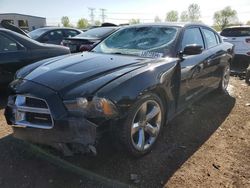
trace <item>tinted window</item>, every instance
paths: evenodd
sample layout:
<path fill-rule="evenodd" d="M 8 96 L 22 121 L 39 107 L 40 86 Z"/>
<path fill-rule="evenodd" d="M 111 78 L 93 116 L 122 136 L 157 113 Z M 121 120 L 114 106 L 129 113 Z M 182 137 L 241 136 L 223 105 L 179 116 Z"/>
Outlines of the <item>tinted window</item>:
<path fill-rule="evenodd" d="M 103 53 L 113 53 L 133 55 L 152 58 L 156 58 L 164 56 L 169 53 L 169 49 L 173 41 L 175 40 L 177 32 L 177 28 L 173 27 L 159 26 L 143 26 L 139 27 L 130 27 L 122 29 L 113 34 L 98 45 L 93 51 Z"/>
<path fill-rule="evenodd" d="M 203 30 L 205 37 L 206 43 L 207 41 L 208 48 L 210 48 L 217 45 L 217 40 L 214 32 L 210 30 L 206 29 L 203 29 Z"/>
<path fill-rule="evenodd" d="M 46 41 L 53 41 L 62 40 L 63 39 L 63 35 L 62 30 L 53 30 L 55 31 L 51 31 L 42 38 Z"/>
<path fill-rule="evenodd" d="M 185 47 L 185 46 L 193 44 L 201 45 L 204 49 L 204 44 L 202 36 L 199 28 L 190 28 L 185 30 L 182 42 L 182 51 Z"/>
<path fill-rule="evenodd" d="M 78 35 L 78 37 L 89 37 L 100 38 L 110 33 L 115 30 L 115 28 L 103 27 L 99 27 L 101 28 L 97 28 L 91 29 L 83 33 Z"/>
<path fill-rule="evenodd" d="M 18 44 L 14 41 L 13 41 L 6 37 L 2 35 L 0 35 L 0 52 L 16 51 L 18 50 Z"/>
<path fill-rule="evenodd" d="M 79 34 L 79 32 L 74 30 L 64 30 L 65 36 L 66 37 L 73 37 Z"/>
<path fill-rule="evenodd" d="M 49 30 L 46 28 L 39 28 L 41 29 L 37 29 L 28 33 L 28 34 L 32 39 L 36 39 Z"/>
<path fill-rule="evenodd" d="M 239 28 L 229 28 L 225 29 L 221 32 L 221 36 L 228 37 L 239 37 L 250 36 L 250 27 L 241 27 Z"/>

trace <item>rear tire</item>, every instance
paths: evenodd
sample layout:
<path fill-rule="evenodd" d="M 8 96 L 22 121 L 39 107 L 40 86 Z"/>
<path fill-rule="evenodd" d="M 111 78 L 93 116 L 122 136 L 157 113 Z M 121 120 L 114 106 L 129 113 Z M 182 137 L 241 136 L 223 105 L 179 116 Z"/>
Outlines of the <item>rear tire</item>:
<path fill-rule="evenodd" d="M 165 109 L 161 98 L 154 94 L 145 95 L 131 107 L 127 117 L 122 125 L 121 129 L 119 131 L 120 138 L 119 139 L 123 146 L 124 146 L 128 153 L 136 157 L 139 157 L 144 155 L 151 151 L 157 140 L 160 134 L 162 128 L 165 122 Z"/>
<path fill-rule="evenodd" d="M 219 86 L 217 90 L 221 93 L 227 93 L 227 88 L 229 84 L 230 74 L 230 66 L 229 64 L 225 66 L 222 74 L 221 80 Z"/>

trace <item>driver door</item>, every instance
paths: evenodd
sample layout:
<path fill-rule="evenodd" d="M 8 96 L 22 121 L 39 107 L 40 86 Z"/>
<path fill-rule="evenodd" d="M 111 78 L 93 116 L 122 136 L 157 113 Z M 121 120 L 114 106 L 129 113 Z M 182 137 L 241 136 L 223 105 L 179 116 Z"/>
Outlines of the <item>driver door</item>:
<path fill-rule="evenodd" d="M 206 63 L 207 56 L 206 58 L 207 55 L 203 53 L 195 55 L 183 55 L 183 57 L 180 61 L 181 71 L 181 78 L 179 98 L 179 102 L 178 109 L 182 109 L 186 106 L 193 102 L 198 96 L 202 95 L 206 88 L 206 78 L 207 80 L 205 61 Z M 180 49 L 183 51 L 186 45 L 196 44 L 202 46 L 204 50 L 205 49 L 205 45 L 203 37 L 201 31 L 199 27 L 189 27 L 184 31 Z"/>

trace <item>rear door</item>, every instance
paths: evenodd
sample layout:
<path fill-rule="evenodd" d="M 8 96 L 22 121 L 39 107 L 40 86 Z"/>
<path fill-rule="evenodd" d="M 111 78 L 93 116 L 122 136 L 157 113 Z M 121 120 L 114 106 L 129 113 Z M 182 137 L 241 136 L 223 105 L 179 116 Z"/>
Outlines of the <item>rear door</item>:
<path fill-rule="evenodd" d="M 216 33 L 211 29 L 207 27 L 202 27 L 202 32 L 204 36 L 205 43 L 206 49 L 203 54 L 207 57 L 204 63 L 204 72 L 207 76 L 206 82 L 206 86 L 208 90 L 214 89 L 218 87 L 219 83 L 221 80 L 223 69 L 227 60 L 227 59 L 224 58 L 226 53 L 227 53 L 224 49 L 223 45 L 220 38 L 217 33 Z"/>

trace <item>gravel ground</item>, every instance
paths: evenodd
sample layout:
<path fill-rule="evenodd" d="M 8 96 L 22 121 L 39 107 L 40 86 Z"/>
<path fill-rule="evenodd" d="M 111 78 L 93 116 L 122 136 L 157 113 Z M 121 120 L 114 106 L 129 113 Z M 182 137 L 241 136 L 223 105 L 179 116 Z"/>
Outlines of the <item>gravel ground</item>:
<path fill-rule="evenodd" d="M 98 155 L 95 157 L 86 156 L 60 157 L 77 166 L 91 171 L 105 177 L 113 179 L 138 187 L 250 187 L 250 105 L 250 87 L 244 84 L 244 81 L 232 76 L 229 89 L 229 95 L 219 95 L 214 92 L 208 95 L 185 111 L 166 126 L 164 128 L 159 141 L 151 154 L 139 159 L 130 158 L 126 154 L 117 151 L 110 147 L 113 141 L 106 139 L 101 141 L 98 148 Z M 104 187 L 95 181 L 91 181 L 83 177 L 62 169 L 53 165 L 48 162 L 37 157 L 23 146 L 21 143 L 14 140 L 11 136 L 11 129 L 6 125 L 3 115 L 3 110 L 0 110 L 0 187 Z M 0 108 L 4 107 L 6 97 L 0 95 Z M 135 180 L 131 181 L 131 174 Z"/>

